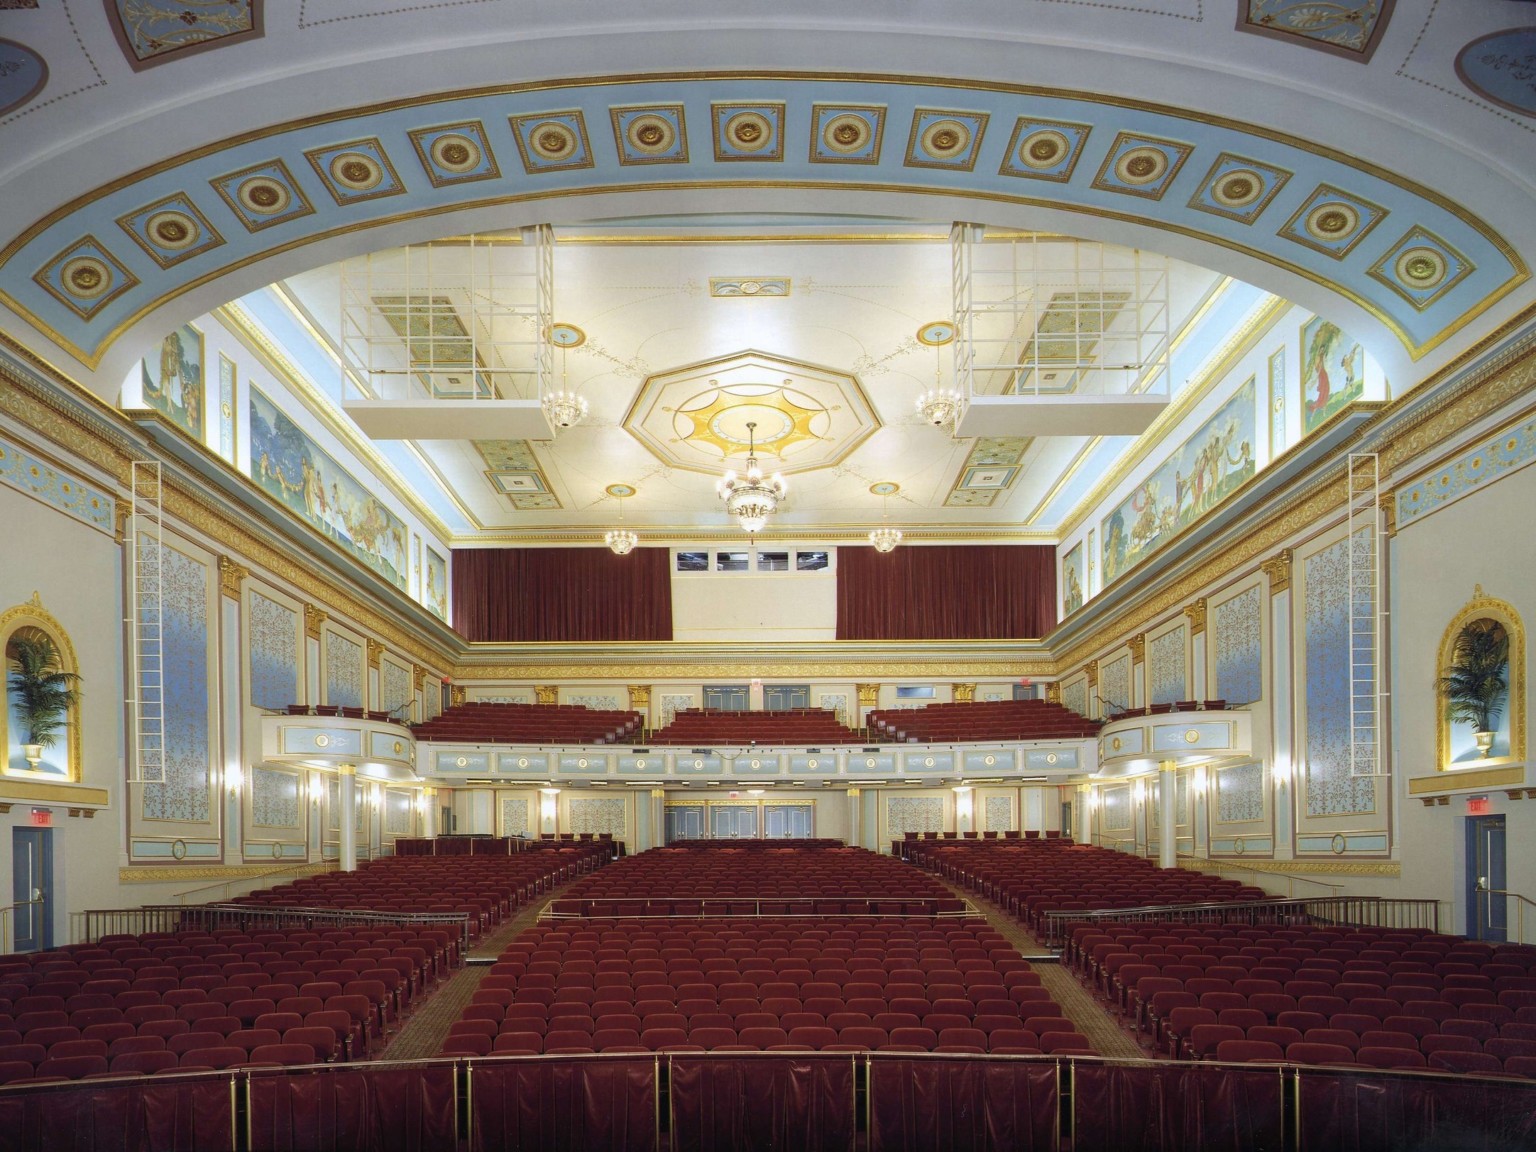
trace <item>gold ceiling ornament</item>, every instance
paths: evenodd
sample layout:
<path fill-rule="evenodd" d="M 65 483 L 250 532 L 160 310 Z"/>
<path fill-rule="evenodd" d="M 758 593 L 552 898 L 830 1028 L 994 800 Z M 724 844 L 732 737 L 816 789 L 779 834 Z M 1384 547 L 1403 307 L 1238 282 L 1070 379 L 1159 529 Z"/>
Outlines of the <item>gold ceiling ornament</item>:
<path fill-rule="evenodd" d="M 797 443 L 822 439 L 811 423 L 828 411 L 807 395 L 792 387 L 793 381 L 785 378 L 781 385 L 719 385 L 717 380 L 710 379 L 711 391 L 700 394 L 704 399 L 699 407 L 679 407 L 677 416 L 691 422 L 692 428 L 679 438 L 686 443 L 712 445 L 726 458 L 741 448 L 744 439 L 755 445 L 757 429 L 762 429 L 761 442 L 781 459 L 784 451 Z"/>
<path fill-rule="evenodd" d="M 755 454 L 756 421 L 749 421 L 746 426 L 748 433 L 748 453 L 745 473 L 739 477 L 734 471 L 728 470 L 717 485 L 717 494 L 725 501 L 727 513 L 736 517 L 740 527 L 752 537 L 764 528 L 768 517 L 774 514 L 787 494 L 787 484 L 779 473 L 765 479 Z"/>
<path fill-rule="evenodd" d="M 614 497 L 618 504 L 618 525 L 613 529 L 605 533 L 604 540 L 609 549 L 615 554 L 621 556 L 627 555 L 636 545 L 639 539 L 636 533 L 625 528 L 623 524 L 623 500 L 636 493 L 637 488 L 626 484 L 612 484 L 607 487 L 606 492 Z"/>

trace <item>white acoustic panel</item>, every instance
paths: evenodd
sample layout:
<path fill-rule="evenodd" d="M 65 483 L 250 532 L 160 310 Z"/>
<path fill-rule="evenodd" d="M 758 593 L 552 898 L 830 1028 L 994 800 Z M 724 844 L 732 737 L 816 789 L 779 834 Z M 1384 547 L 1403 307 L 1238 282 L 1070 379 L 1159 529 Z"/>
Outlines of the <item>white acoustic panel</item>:
<path fill-rule="evenodd" d="M 394 400 L 346 400 L 343 408 L 366 435 L 375 440 L 552 440 L 555 432 L 538 400 L 442 400 L 421 398 Z"/>
<path fill-rule="evenodd" d="M 1131 394 L 1103 396 L 975 396 L 970 399 L 956 431 L 958 437 L 1139 435 L 1145 431 L 1168 404 L 1168 396 L 1161 394 L 1149 395 Z"/>

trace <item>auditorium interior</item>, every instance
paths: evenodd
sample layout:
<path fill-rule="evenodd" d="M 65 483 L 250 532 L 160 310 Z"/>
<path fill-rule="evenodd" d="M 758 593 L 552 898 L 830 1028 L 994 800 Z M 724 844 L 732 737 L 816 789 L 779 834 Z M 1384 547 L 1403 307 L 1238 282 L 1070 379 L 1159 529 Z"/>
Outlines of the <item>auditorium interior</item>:
<path fill-rule="evenodd" d="M 63 1149 L 1151 1149 L 1528 1148 L 1536 1141 L 1536 777 L 1528 773 L 1526 618 L 1536 620 L 1536 85 L 1536 9 L 1526 0 L 1064 0 L 565 5 L 0 0 L 0 839 L 0 1147 Z"/>

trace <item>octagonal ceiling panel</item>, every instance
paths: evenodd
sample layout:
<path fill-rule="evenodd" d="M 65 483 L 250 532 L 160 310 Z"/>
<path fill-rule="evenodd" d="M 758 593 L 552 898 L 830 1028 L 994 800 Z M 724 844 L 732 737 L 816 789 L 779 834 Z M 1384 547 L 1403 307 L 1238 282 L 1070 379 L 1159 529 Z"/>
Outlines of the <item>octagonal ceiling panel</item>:
<path fill-rule="evenodd" d="M 856 376 L 762 352 L 748 350 L 722 358 L 679 367 L 647 377 L 622 425 L 666 465 L 692 471 L 718 474 L 729 459 L 744 459 L 753 443 L 766 469 L 790 473 L 836 465 L 881 425 Z"/>

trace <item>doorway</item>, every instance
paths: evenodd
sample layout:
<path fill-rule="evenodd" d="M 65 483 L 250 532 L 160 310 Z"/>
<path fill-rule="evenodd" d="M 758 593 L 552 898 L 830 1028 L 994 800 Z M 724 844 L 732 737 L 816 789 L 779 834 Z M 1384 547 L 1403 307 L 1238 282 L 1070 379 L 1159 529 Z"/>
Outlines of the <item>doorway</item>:
<path fill-rule="evenodd" d="M 750 707 L 750 689 L 748 685 L 716 685 L 703 687 L 703 702 L 706 709 L 725 711 L 747 711 Z"/>
<path fill-rule="evenodd" d="M 1504 815 L 1467 816 L 1466 845 L 1467 899 L 1468 919 L 1467 934 L 1470 938 L 1493 941 L 1507 940 L 1507 915 L 1505 843 L 1506 827 Z"/>
<path fill-rule="evenodd" d="M 666 804 L 663 811 L 664 821 L 664 843 L 670 843 L 681 840 L 703 839 L 704 831 L 703 821 L 704 809 L 702 804 Z"/>
<path fill-rule="evenodd" d="M 769 685 L 764 687 L 764 708 L 769 711 L 783 711 L 810 708 L 810 689 L 808 685 Z"/>
<path fill-rule="evenodd" d="M 23 827 L 13 829 L 13 878 L 14 950 L 19 953 L 47 950 L 53 946 L 52 868 L 52 828 Z"/>

